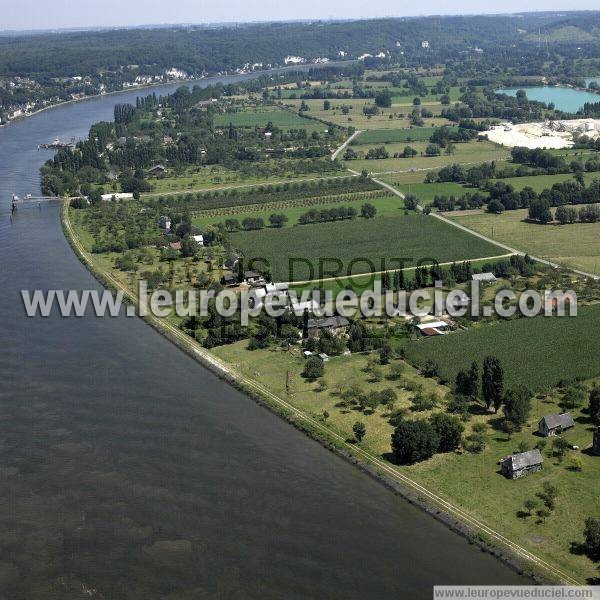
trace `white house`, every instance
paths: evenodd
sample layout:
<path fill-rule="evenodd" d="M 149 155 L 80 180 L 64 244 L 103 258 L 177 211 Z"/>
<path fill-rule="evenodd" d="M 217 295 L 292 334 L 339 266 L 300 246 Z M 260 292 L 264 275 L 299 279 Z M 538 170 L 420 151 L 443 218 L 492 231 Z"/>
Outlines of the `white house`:
<path fill-rule="evenodd" d="M 205 245 L 204 244 L 204 240 L 203 235 L 199 234 L 200 235 L 192 235 L 191 237 L 201 246 Z"/>

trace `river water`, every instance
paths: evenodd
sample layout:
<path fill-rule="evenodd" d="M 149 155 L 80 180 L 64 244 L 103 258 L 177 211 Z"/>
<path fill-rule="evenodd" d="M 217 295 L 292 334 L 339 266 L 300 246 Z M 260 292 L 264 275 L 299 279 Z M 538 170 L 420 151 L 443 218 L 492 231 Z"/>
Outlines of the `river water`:
<path fill-rule="evenodd" d="M 16 600 L 103 598 L 110 599 L 287 598 L 431 598 L 431 584 L 518 583 L 523 579 L 445 528 L 211 374 L 139 320 L 128 318 L 26 318 L 20 299 L 20 289 L 100 289 L 97 283 L 77 260 L 62 235 L 57 205 L 22 208 L 10 219 L 10 195 L 39 192 L 38 167 L 51 154 L 35 150 L 39 142 L 85 136 L 91 122 L 111 119 L 114 103 L 135 100 L 135 92 L 59 107 L 0 129 L 0 323 L 2 334 L 0 357 L 0 599 Z"/>

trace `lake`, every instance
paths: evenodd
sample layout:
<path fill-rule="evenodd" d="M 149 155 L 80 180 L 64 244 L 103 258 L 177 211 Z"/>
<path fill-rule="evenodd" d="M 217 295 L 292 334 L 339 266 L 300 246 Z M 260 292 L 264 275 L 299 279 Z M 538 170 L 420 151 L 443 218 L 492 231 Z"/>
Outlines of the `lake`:
<path fill-rule="evenodd" d="M 535 87 L 504 88 L 496 90 L 496 93 L 502 93 L 512 96 L 516 96 L 517 91 L 521 89 L 525 91 L 529 100 L 539 101 L 547 104 L 554 103 L 556 109 L 566 112 L 576 113 L 586 103 L 600 102 L 600 94 L 563 87 L 543 86 L 533 86 Z"/>
<path fill-rule="evenodd" d="M 432 584 L 514 584 L 526 582 L 508 568 L 307 437 L 206 370 L 140 320 L 123 317 L 26 318 L 20 297 L 20 289 L 101 289 L 72 251 L 62 233 L 57 204 L 20 208 L 11 219 L 10 194 L 39 193 L 39 167 L 52 153 L 36 150 L 39 142 L 84 137 L 93 122 L 112 119 L 115 102 L 132 102 L 145 91 L 98 98 L 50 110 L 0 129 L 0 274 L 2 343 L 0 347 L 0 484 L 0 596 L 11 600 L 82 599 L 140 600 L 282 598 L 430 598 Z M 171 92 L 176 86 L 164 86 L 157 93 Z"/>

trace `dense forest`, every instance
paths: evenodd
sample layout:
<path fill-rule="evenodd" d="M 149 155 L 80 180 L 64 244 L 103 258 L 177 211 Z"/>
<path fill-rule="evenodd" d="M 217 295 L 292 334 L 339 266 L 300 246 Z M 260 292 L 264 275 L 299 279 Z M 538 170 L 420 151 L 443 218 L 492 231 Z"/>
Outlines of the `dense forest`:
<path fill-rule="evenodd" d="M 187 76 L 196 77 L 209 74 L 283 66 L 287 56 L 302 57 L 308 64 L 317 60 L 350 60 L 362 57 L 366 66 L 424 67 L 445 64 L 448 72 L 476 78 L 487 78 L 532 75 L 565 78 L 581 77 L 600 66 L 593 58 L 600 53 L 600 13 L 539 13 L 504 16 L 432 17 L 332 22 L 273 23 L 216 27 L 196 26 L 13 35 L 0 36 L 0 108 L 47 100 L 66 100 L 76 94 L 87 95 L 122 89 L 124 85 L 165 78 L 169 69 L 176 68 Z"/>

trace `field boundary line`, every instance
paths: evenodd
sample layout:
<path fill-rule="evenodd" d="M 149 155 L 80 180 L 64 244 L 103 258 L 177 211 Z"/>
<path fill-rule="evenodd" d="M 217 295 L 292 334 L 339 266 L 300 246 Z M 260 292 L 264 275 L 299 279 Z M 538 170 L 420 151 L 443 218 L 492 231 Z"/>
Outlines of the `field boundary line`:
<path fill-rule="evenodd" d="M 160 320 L 149 313 L 146 319 L 152 323 L 158 331 L 168 332 L 185 349 L 191 349 L 205 366 L 212 366 L 215 370 L 252 389 L 261 396 L 269 399 L 277 406 L 282 408 L 324 435 L 333 439 L 350 454 L 359 456 L 385 473 L 393 479 L 411 488 L 474 530 L 485 534 L 517 556 L 536 566 L 554 577 L 573 585 L 581 585 L 580 582 L 490 527 L 478 518 L 471 515 L 464 509 L 448 501 L 398 470 L 371 452 L 347 441 L 344 437 L 321 422 L 278 396 L 260 383 L 244 375 L 211 353 L 171 323 Z M 92 272 L 101 274 L 114 286 L 125 294 L 135 305 L 139 306 L 139 301 L 130 289 L 106 270 L 96 265 L 94 259 L 86 250 L 74 231 L 70 218 L 68 201 L 65 201 L 61 215 L 63 223 L 74 248 Z"/>

